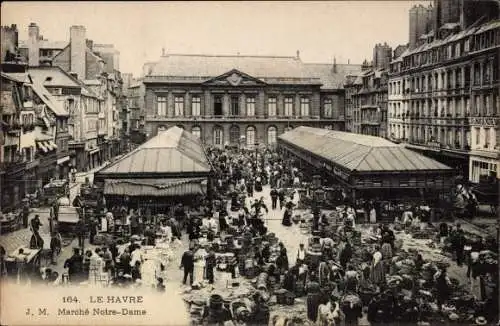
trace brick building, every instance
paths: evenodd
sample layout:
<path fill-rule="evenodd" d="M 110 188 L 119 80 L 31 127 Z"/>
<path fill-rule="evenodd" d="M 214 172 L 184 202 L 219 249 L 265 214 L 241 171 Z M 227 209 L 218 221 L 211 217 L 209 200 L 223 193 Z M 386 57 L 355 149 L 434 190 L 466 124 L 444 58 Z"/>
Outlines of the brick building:
<path fill-rule="evenodd" d="M 221 147 L 226 145 L 252 147 L 256 144 L 274 145 L 278 135 L 289 129 L 302 125 L 341 130 L 345 129 L 343 79 L 345 75 L 355 73 L 360 70 L 360 65 L 314 64 L 302 63 L 298 52 L 296 57 L 258 56 L 240 56 L 165 54 L 156 62 L 147 64 L 143 81 L 145 89 L 145 128 L 148 138 L 156 135 L 159 130 L 175 125 L 185 129 L 200 137 L 205 144 Z"/>

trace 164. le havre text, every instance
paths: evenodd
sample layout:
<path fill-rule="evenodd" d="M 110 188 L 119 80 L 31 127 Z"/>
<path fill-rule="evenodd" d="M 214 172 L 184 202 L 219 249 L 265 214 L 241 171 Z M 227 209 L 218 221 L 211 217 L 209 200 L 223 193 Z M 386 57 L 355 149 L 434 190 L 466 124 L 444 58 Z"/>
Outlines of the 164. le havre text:
<path fill-rule="evenodd" d="M 66 296 L 61 298 L 60 306 L 53 312 L 46 307 L 27 307 L 25 312 L 26 316 L 49 316 L 53 314 L 60 316 L 142 316 L 147 315 L 147 311 L 143 309 L 144 303 L 144 296 L 116 296 L 108 295 L 106 296 L 89 296 L 81 299 L 76 296 Z"/>

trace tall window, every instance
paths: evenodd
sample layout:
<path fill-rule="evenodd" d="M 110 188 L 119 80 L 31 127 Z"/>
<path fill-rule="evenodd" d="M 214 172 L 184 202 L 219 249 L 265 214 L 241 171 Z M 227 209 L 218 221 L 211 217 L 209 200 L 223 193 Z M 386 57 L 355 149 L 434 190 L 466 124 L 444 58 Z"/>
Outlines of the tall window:
<path fill-rule="evenodd" d="M 246 135 L 247 147 L 250 148 L 254 148 L 256 138 L 255 135 L 255 129 L 253 126 L 249 126 L 246 131 Z"/>
<path fill-rule="evenodd" d="M 272 117 L 276 116 L 277 110 L 277 99 L 274 97 L 269 97 L 268 100 L 268 114 L 271 118 Z"/>
<path fill-rule="evenodd" d="M 193 96 L 192 99 L 192 105 L 191 103 L 192 111 L 192 116 L 200 116 L 201 114 L 201 100 L 199 96 Z"/>
<path fill-rule="evenodd" d="M 162 116 L 166 116 L 167 114 L 167 98 L 165 97 L 157 97 L 157 115 Z"/>
<path fill-rule="evenodd" d="M 230 128 L 230 135 L 229 133 L 230 139 L 230 143 L 234 145 L 235 144 L 239 144 L 240 138 L 240 129 L 238 126 L 234 125 Z"/>
<path fill-rule="evenodd" d="M 223 132 L 222 128 L 218 127 L 215 127 L 214 130 L 214 135 L 213 133 L 214 139 L 214 145 L 218 146 L 222 146 L 223 144 Z"/>
<path fill-rule="evenodd" d="M 247 97 L 246 100 L 246 112 L 247 116 L 254 116 L 255 114 L 255 97 Z"/>
<path fill-rule="evenodd" d="M 185 115 L 184 114 L 184 97 L 180 96 L 175 96 L 174 101 L 174 114 L 176 117 Z"/>
<path fill-rule="evenodd" d="M 309 116 L 309 110 L 310 102 L 309 98 L 303 97 L 300 100 L 300 115 L 304 117 Z"/>
<path fill-rule="evenodd" d="M 201 138 L 201 128 L 197 126 L 193 126 L 191 132 L 195 137 L 200 138 Z"/>
<path fill-rule="evenodd" d="M 332 100 L 330 99 L 325 99 L 324 101 L 324 105 L 323 109 L 324 117 L 331 118 L 333 113 L 332 102 Z"/>
<path fill-rule="evenodd" d="M 484 147 L 487 148 L 489 147 L 490 143 L 490 128 L 484 128 L 484 134 L 485 138 L 484 136 L 485 142 Z"/>
<path fill-rule="evenodd" d="M 293 98 L 291 97 L 286 97 L 284 100 L 284 115 L 287 116 L 293 116 Z"/>
<path fill-rule="evenodd" d="M 267 136 L 267 140 L 269 145 L 272 145 L 276 143 L 277 135 L 277 128 L 274 126 L 270 126 L 268 129 Z"/>
<path fill-rule="evenodd" d="M 477 127 L 475 129 L 476 133 L 475 131 L 476 136 L 475 134 L 476 137 L 475 142 L 476 140 L 476 145 L 480 145 L 481 139 L 480 135 L 481 133 L 481 129 Z"/>
<path fill-rule="evenodd" d="M 231 96 L 231 115 L 234 116 L 239 116 L 239 98 L 237 96 L 233 96 L 232 98 Z"/>
<path fill-rule="evenodd" d="M 214 115 L 217 116 L 222 116 L 222 98 L 219 96 L 214 96 Z"/>

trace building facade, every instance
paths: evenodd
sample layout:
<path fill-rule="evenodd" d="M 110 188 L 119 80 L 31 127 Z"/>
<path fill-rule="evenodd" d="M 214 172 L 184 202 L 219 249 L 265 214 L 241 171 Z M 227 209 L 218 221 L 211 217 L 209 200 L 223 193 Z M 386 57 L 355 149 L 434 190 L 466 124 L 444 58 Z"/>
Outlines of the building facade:
<path fill-rule="evenodd" d="M 352 127 L 351 132 L 367 135 L 383 137 L 387 137 L 387 91 L 388 71 L 384 69 L 380 70 L 369 69 L 356 78 L 353 82 L 346 82 L 345 86 L 346 92 L 349 92 L 350 101 L 352 106 Z"/>
<path fill-rule="evenodd" d="M 417 150 L 421 150 L 451 166 L 457 168 L 473 182 L 479 182 L 483 176 L 497 175 L 499 143 L 497 143 L 499 122 L 499 70 L 498 66 L 500 41 L 500 22 L 496 20 L 460 31 L 441 30 L 443 38 L 439 39 L 429 38 L 427 42 L 413 50 L 407 51 L 391 64 L 391 76 L 389 82 L 389 134 L 392 139 L 407 143 Z"/>
<path fill-rule="evenodd" d="M 93 40 L 87 39 L 85 26 L 70 26 L 70 41 L 58 42 L 50 42 L 41 36 L 39 27 L 33 22 L 28 28 L 29 39 L 20 45 L 22 55 L 29 61 L 30 66 L 37 67 L 41 65 L 47 65 L 60 68 L 65 72 L 69 74 L 78 82 L 80 90 L 78 96 L 82 96 L 82 101 L 75 102 L 75 115 L 70 118 L 71 124 L 70 129 L 77 125 L 84 129 L 91 129 L 91 131 L 81 129 L 80 133 L 89 134 L 90 139 L 78 137 L 70 139 L 70 144 L 72 155 L 72 165 L 79 170 L 85 170 L 95 167 L 121 152 L 126 147 L 121 139 L 127 137 L 121 130 L 122 125 L 121 118 L 126 122 L 128 118 L 127 115 L 123 116 L 125 101 L 121 91 L 122 85 L 121 75 L 119 71 L 119 53 L 111 44 L 94 44 Z M 90 120 L 77 121 L 81 118 L 84 118 L 89 113 Z M 98 115 L 96 124 L 94 122 L 94 113 Z M 99 112 L 92 112 L 93 108 L 98 108 Z M 96 138 L 92 138 L 95 132 Z"/>
<path fill-rule="evenodd" d="M 129 111 L 129 119 L 130 141 L 134 146 L 140 144 L 144 142 L 146 138 L 145 125 L 145 104 L 144 102 L 145 88 L 144 84 L 141 79 L 132 81 L 130 86 L 127 90 L 127 98 Z"/>
<path fill-rule="evenodd" d="M 385 44 L 376 44 L 373 51 L 373 60 L 370 64 L 366 59 L 361 68 L 361 72 L 357 74 L 349 75 L 344 79 L 346 115 L 347 119 L 346 123 L 347 127 L 347 131 L 367 135 L 383 137 L 387 137 L 387 93 L 388 69 L 392 56 L 392 48 Z"/>
<path fill-rule="evenodd" d="M 189 131 L 200 138 L 205 144 L 217 147 L 232 146 L 241 146 L 253 149 L 255 145 L 275 146 L 278 135 L 297 126 L 305 125 L 340 130 L 344 130 L 344 105 L 342 83 L 344 73 L 350 69 L 359 69 L 359 66 L 309 65 L 302 62 L 298 55 L 293 57 L 234 56 L 178 55 L 165 55 L 157 62 L 149 66 L 143 79 L 145 90 L 145 128 L 147 137 L 152 137 L 160 130 L 176 125 Z"/>

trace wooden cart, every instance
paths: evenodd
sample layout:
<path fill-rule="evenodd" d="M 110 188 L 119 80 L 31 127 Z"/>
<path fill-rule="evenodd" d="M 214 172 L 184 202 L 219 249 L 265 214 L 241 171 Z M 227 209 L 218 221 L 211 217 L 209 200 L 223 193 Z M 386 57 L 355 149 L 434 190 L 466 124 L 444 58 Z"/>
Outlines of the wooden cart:
<path fill-rule="evenodd" d="M 39 272 L 40 266 L 40 255 L 41 249 L 31 249 L 25 246 L 21 246 L 15 250 L 5 258 L 5 262 L 8 275 L 16 276 L 18 272 L 24 273 L 29 276 L 30 275 L 34 275 Z"/>

